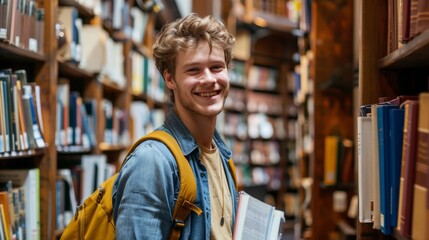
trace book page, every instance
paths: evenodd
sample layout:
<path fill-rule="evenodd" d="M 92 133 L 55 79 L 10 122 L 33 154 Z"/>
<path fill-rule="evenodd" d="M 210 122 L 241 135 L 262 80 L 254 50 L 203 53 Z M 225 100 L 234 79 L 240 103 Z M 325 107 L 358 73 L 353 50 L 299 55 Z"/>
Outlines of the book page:
<path fill-rule="evenodd" d="M 239 200 L 239 204 L 234 231 L 234 240 L 244 239 L 248 240 L 265 239 L 278 239 L 281 221 L 283 222 L 281 218 L 284 218 L 284 212 L 277 210 L 272 206 L 257 199 L 244 192 L 240 192 Z"/>
<path fill-rule="evenodd" d="M 268 239 L 275 240 L 283 239 L 282 238 L 282 233 L 281 229 L 282 223 L 286 222 L 285 221 L 284 212 L 279 210 L 275 210 L 274 213 L 273 217 L 272 226 L 269 237 Z"/>

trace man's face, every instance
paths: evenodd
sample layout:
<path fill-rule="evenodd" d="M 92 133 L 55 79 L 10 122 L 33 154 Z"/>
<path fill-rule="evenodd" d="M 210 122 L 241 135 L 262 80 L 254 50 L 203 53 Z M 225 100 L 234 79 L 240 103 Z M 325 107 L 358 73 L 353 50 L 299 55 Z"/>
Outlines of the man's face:
<path fill-rule="evenodd" d="M 219 48 L 213 47 L 211 53 L 208 42 L 202 41 L 197 47 L 185 51 L 181 51 L 176 58 L 176 67 L 175 76 L 168 76 L 166 79 L 167 87 L 174 92 L 176 110 L 180 113 L 193 115 L 193 117 L 216 117 L 222 111 L 224 103 L 229 91 L 229 81 L 226 63 L 225 63 L 223 50 Z"/>

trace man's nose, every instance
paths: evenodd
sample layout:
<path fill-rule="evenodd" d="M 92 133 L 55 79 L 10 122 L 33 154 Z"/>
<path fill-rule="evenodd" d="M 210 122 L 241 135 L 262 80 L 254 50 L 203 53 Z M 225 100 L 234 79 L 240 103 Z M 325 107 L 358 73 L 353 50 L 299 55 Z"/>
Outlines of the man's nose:
<path fill-rule="evenodd" d="M 208 81 L 212 82 L 216 81 L 216 79 L 214 75 L 210 70 L 211 69 L 206 68 L 204 71 L 204 81 Z"/>

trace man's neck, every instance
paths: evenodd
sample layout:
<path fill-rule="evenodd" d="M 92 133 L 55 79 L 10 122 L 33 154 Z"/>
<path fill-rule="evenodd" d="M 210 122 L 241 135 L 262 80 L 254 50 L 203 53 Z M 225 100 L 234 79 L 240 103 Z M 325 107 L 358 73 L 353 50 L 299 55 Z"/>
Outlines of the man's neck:
<path fill-rule="evenodd" d="M 189 131 L 197 143 L 197 144 L 210 149 L 214 133 L 216 124 L 216 117 L 206 117 L 200 116 L 196 117 L 193 115 L 186 114 L 182 114 L 176 111 L 178 116 Z"/>

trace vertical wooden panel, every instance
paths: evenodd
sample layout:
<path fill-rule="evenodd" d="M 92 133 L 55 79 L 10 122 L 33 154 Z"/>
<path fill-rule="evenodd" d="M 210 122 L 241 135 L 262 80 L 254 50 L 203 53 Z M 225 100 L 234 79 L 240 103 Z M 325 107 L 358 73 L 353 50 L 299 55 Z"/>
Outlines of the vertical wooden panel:
<path fill-rule="evenodd" d="M 58 5 L 58 1 L 48 1 L 44 0 L 43 4 L 45 11 L 45 24 L 44 47 L 46 58 L 46 62 L 41 66 L 36 78 L 36 82 L 40 85 L 41 89 L 42 112 L 44 121 L 44 137 L 48 146 L 39 166 L 40 170 L 40 221 L 41 239 L 55 239 L 55 208 L 51 206 L 55 206 L 55 184 L 57 164 L 56 158 L 55 139 L 55 127 L 56 115 L 56 92 L 57 80 L 58 64 L 56 60 L 56 55 L 57 43 L 55 35 L 55 23 L 57 18 L 57 14 L 56 10 Z"/>
<path fill-rule="evenodd" d="M 353 106 L 352 102 L 353 70 L 353 0 L 344 0 L 342 1 L 312 1 L 312 17 L 311 46 L 314 56 L 311 74 L 314 80 L 314 152 L 311 158 L 311 174 L 313 178 L 312 195 L 312 239 L 329 239 L 336 227 L 336 223 L 341 219 L 346 219 L 345 213 L 337 213 L 333 211 L 333 200 L 332 196 L 336 188 L 322 188 L 324 173 L 324 157 L 325 135 L 338 135 L 344 138 L 353 139 Z M 348 193 L 349 201 L 354 189 L 345 189 Z"/>
<path fill-rule="evenodd" d="M 360 57 L 359 62 L 359 96 L 361 96 L 359 103 L 363 105 L 377 102 L 379 96 L 392 96 L 392 90 L 386 79 L 383 78 L 378 70 L 378 61 L 387 54 L 387 0 L 377 0 L 375 1 L 360 1 L 362 11 L 361 26 L 360 50 L 359 53 Z"/>
<path fill-rule="evenodd" d="M 377 103 L 380 96 L 391 96 L 395 95 L 394 88 L 387 80 L 387 75 L 383 76 L 379 70 L 379 60 L 387 54 L 387 16 L 388 0 L 377 0 L 375 1 L 357 1 L 361 10 L 360 26 L 359 51 L 359 91 L 358 107 L 362 105 Z M 371 224 L 362 224 L 357 221 L 357 239 L 363 240 L 372 239 L 392 239 L 391 237 L 385 236 L 378 231 L 373 229 Z"/>

